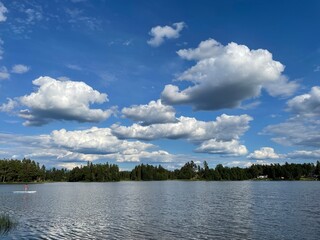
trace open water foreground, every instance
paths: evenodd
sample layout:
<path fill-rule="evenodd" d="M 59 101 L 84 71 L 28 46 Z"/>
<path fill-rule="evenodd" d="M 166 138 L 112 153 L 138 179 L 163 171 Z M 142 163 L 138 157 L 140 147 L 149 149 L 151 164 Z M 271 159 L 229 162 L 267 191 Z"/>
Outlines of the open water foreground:
<path fill-rule="evenodd" d="M 17 227 L 7 235 L 0 237 L 4 239 L 151 239 L 288 239 L 319 239 L 320 233 L 320 182 L 294 181 L 250 181 L 228 182 L 181 181 L 147 182 L 85 183 L 58 183 L 36 184 L 29 185 L 31 190 L 38 191 L 33 194 L 14 194 L 13 191 L 22 190 L 24 185 L 0 185 L 0 213 L 6 213 L 18 222 Z"/>

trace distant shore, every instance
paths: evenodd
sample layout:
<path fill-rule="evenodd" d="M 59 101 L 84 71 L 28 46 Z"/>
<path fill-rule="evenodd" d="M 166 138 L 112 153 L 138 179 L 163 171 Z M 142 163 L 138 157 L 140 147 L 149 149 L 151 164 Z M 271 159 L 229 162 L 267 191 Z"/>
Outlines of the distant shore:
<path fill-rule="evenodd" d="M 205 160 L 201 166 L 192 161 L 186 163 L 180 169 L 170 170 L 166 169 L 160 165 L 141 164 L 136 166 L 130 171 L 120 171 L 118 165 L 106 163 L 102 164 L 95 164 L 89 162 L 84 166 L 76 167 L 70 170 L 64 168 L 58 169 L 54 168 L 48 169 L 43 165 L 42 166 L 34 161 L 29 159 L 17 160 L 9 160 L 5 159 L 0 161 L 0 183 L 15 184 L 21 184 L 26 183 L 30 184 L 37 183 L 62 182 L 116 182 L 125 180 L 136 181 L 184 180 L 195 181 L 237 181 L 241 180 L 270 181 L 296 180 L 307 181 L 320 180 L 320 162 L 299 164 L 293 163 L 262 165 L 252 165 L 246 168 L 234 167 L 227 167 L 220 164 L 216 165 L 215 168 L 210 168 Z"/>
<path fill-rule="evenodd" d="M 305 181 L 320 181 L 316 178 L 302 178 L 298 180 L 296 179 L 291 180 L 279 179 L 271 179 L 267 178 L 269 179 L 255 179 L 235 180 L 216 180 L 196 179 L 176 179 L 156 180 L 132 180 L 126 179 L 128 180 L 110 181 L 103 181 L 105 182 L 99 181 L 78 181 L 78 183 L 101 183 L 120 182 L 145 182 L 166 181 L 181 181 L 202 182 L 222 182 L 243 181 L 257 181 L 284 182 Z M 42 182 L 1 182 L 0 185 L 12 184 L 13 185 L 21 185 L 26 184 L 30 185 L 35 184 L 58 183 L 74 183 L 76 182 L 64 181 L 44 181 Z"/>

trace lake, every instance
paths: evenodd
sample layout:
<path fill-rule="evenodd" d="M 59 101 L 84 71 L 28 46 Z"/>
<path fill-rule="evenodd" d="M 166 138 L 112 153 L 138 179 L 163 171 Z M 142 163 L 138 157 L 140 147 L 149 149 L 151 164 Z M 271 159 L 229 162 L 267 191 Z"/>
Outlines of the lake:
<path fill-rule="evenodd" d="M 185 181 L 148 182 L 85 183 L 57 183 L 35 184 L 29 185 L 30 190 L 37 190 L 35 194 L 13 194 L 12 191 L 23 189 L 23 185 L 0 185 L 0 213 L 6 213 L 13 217 L 18 223 L 17 228 L 3 238 L 6 239 L 176 239 L 319 239 L 320 233 L 320 182 L 294 181 L 249 181 L 227 182 Z"/>

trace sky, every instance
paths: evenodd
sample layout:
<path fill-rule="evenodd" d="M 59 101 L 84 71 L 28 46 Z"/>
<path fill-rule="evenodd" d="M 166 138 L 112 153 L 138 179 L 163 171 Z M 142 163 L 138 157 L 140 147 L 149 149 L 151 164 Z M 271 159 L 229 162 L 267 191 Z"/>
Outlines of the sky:
<path fill-rule="evenodd" d="M 198 1 L 189 0 L 137 1 L 121 0 L 117 1 L 99 0 L 55 0 L 50 1 L 32 0 L 0 0 L 0 159 L 30 158 L 48 167 L 67 168 L 83 165 L 90 161 L 94 163 L 115 163 L 123 170 L 129 170 L 139 164 L 161 165 L 169 169 L 179 168 L 191 160 L 198 164 L 207 161 L 211 168 L 217 165 L 246 167 L 252 164 L 297 163 L 320 161 L 320 58 L 319 1 L 204 0 Z"/>

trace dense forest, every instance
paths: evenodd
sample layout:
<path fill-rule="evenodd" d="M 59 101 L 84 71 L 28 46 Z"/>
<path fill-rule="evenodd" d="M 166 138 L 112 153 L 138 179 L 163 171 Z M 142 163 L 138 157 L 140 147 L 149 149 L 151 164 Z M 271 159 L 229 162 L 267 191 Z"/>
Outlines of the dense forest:
<path fill-rule="evenodd" d="M 320 180 L 320 163 L 318 160 L 316 164 L 310 163 L 296 164 L 292 163 L 265 165 L 253 165 L 247 168 L 234 167 L 230 168 L 219 164 L 214 168 L 210 168 L 205 161 L 202 166 L 196 164 L 192 161 L 187 163 L 182 167 L 173 171 L 169 171 L 160 165 L 156 166 L 145 164 L 141 164 L 137 166 L 131 171 L 120 171 L 117 165 L 108 163 L 102 164 L 95 164 L 88 162 L 86 166 L 76 167 L 71 170 L 54 168 L 48 169 L 43 165 L 29 159 L 17 160 L 5 160 L 0 160 L 0 182 L 4 183 L 9 182 L 28 182 L 63 181 L 76 182 L 80 181 L 89 182 L 104 182 L 126 180 L 140 181 L 165 180 L 174 180 L 178 179 L 185 180 L 243 180 L 258 179 L 281 180 L 287 180 L 316 179 Z"/>

